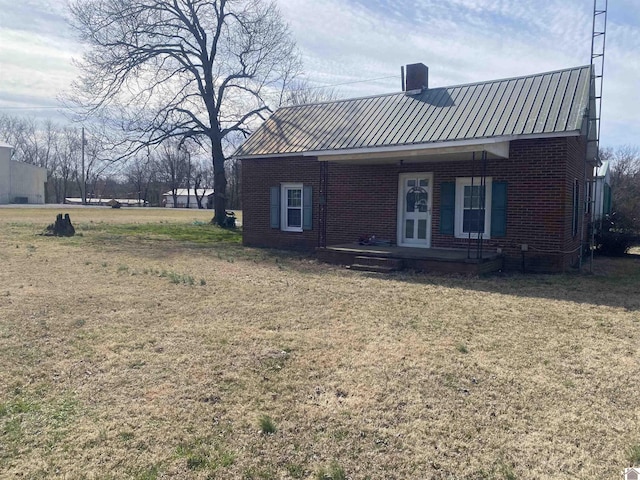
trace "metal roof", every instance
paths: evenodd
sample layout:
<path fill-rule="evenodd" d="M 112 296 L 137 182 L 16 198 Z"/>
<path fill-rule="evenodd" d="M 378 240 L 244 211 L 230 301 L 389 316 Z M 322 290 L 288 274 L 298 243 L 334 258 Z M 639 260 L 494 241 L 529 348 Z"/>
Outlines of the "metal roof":
<path fill-rule="evenodd" d="M 609 171 L 609 161 L 602 161 L 600 166 L 595 168 L 595 176 L 598 177 L 606 177 Z"/>
<path fill-rule="evenodd" d="M 233 155 L 237 158 L 355 149 L 413 145 L 488 138 L 520 136 L 548 136 L 581 132 L 585 112 L 588 107 L 591 82 L 590 65 L 508 79 L 429 89 L 417 95 L 399 93 L 280 108 L 264 122 Z"/>

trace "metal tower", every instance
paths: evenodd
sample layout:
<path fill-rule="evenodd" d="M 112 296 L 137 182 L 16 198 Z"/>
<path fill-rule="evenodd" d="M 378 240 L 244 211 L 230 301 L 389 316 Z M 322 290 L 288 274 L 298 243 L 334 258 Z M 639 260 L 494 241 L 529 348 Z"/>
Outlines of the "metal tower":
<path fill-rule="evenodd" d="M 590 112 L 590 122 L 595 130 L 595 141 L 597 146 L 600 138 L 601 112 L 603 86 L 604 66 L 606 39 L 607 12 L 608 0 L 594 0 L 591 50 L 591 61 L 592 73 L 595 84 L 595 92 L 592 92 L 592 99 L 594 103 L 594 111 Z"/>
<path fill-rule="evenodd" d="M 604 64 L 605 55 L 608 0 L 594 0 L 593 7 L 593 14 L 591 48 L 591 55 L 590 62 L 593 85 L 590 89 L 587 124 L 587 160 L 594 158 L 600 163 L 599 145 L 601 125 L 601 111 L 603 92 Z M 586 160 L 585 165 L 585 176 L 584 181 L 585 193 L 584 209 L 590 216 L 590 225 L 589 229 L 590 271 L 592 271 L 595 240 L 595 206 L 596 184 L 594 176 L 588 181 L 587 168 L 594 168 Z M 581 248 L 580 257 L 580 270 L 582 268 L 584 248 Z M 582 243 L 584 240 L 584 221 L 583 219 L 581 233 Z"/>

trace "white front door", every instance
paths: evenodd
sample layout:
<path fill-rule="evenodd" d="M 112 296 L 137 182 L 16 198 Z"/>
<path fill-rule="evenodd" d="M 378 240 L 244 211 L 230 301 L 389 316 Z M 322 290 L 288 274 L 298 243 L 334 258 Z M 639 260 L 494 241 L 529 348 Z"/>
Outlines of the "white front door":
<path fill-rule="evenodd" d="M 431 241 L 432 193 L 433 174 L 429 173 L 404 173 L 399 175 L 398 224 L 398 245 L 429 248 Z"/>

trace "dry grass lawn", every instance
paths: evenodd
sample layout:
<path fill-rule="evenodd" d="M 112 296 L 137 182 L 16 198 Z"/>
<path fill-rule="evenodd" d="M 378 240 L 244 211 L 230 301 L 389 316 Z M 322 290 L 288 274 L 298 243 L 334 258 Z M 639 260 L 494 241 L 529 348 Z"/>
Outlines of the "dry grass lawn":
<path fill-rule="evenodd" d="M 640 256 L 614 260 L 597 259 L 593 275 L 520 276 L 473 278 L 405 274 L 374 276 L 316 263 L 312 258 L 240 247 L 238 235 L 205 225 L 212 212 L 141 209 L 76 209 L 69 211 L 79 235 L 68 240 L 35 235 L 55 218 L 56 210 L 4 208 L 0 215 L 0 478 L 137 479 L 173 478 L 198 479 L 601 479 L 616 478 L 623 467 L 640 459 Z"/>

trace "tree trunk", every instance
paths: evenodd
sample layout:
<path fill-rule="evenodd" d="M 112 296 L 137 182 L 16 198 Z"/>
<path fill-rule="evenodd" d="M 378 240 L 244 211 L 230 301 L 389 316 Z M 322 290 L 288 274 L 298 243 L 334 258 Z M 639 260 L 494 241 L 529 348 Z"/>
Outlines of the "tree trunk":
<path fill-rule="evenodd" d="M 214 203 L 215 215 L 213 221 L 219 226 L 224 227 L 226 218 L 226 175 L 224 165 L 224 161 L 225 159 L 220 139 L 212 136 L 211 140 L 212 144 L 212 156 L 214 175 Z"/>
<path fill-rule="evenodd" d="M 54 186 L 55 196 L 56 200 L 55 203 L 62 203 L 61 196 L 61 182 L 59 178 L 55 178 L 54 181 Z"/>
<path fill-rule="evenodd" d="M 190 207 L 190 200 L 191 194 L 190 196 L 191 182 L 191 161 L 190 154 L 187 152 L 188 159 L 187 168 L 186 182 L 187 190 L 187 195 L 186 208 L 189 209 Z M 194 188 L 194 194 L 196 194 Z"/>
<path fill-rule="evenodd" d="M 63 180 L 62 195 L 62 203 L 66 203 L 67 191 L 68 183 L 67 178 L 64 178 Z"/>

